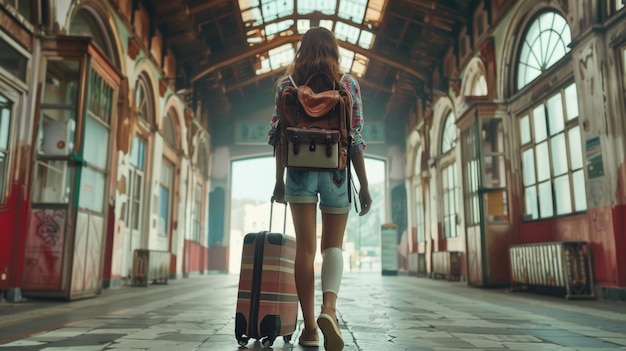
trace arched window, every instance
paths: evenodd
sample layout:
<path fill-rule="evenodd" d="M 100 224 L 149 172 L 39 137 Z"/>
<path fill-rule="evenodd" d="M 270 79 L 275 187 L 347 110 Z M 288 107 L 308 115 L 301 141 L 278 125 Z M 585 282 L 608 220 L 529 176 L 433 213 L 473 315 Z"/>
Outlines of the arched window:
<path fill-rule="evenodd" d="M 441 153 L 445 154 L 452 150 L 456 145 L 457 138 L 456 133 L 456 129 L 453 112 L 449 112 L 445 119 L 442 136 Z"/>
<path fill-rule="evenodd" d="M 444 239 L 458 237 L 457 217 L 458 203 L 457 203 L 459 188 L 457 182 L 457 175 L 458 169 L 454 157 L 454 150 L 456 146 L 457 138 L 457 132 L 455 122 L 455 117 L 453 113 L 449 112 L 446 117 L 442 133 L 441 155 L 442 159 L 441 177 L 443 206 L 443 233 Z"/>
<path fill-rule="evenodd" d="M 81 8 L 76 13 L 70 25 L 70 35 L 89 37 L 92 38 L 93 42 L 103 51 L 112 62 L 117 62 L 114 52 L 113 46 L 106 35 L 106 31 L 104 25 L 92 14 L 91 9 Z"/>
<path fill-rule="evenodd" d="M 163 137 L 166 144 L 173 148 L 177 147 L 176 138 L 176 131 L 173 116 L 169 111 L 164 118 L 163 129 Z"/>
<path fill-rule="evenodd" d="M 484 64 L 480 58 L 473 58 L 468 64 L 467 70 L 463 78 L 463 90 L 462 95 L 467 96 L 488 96 L 488 86 L 486 76 L 486 70 Z"/>
<path fill-rule="evenodd" d="M 571 36 L 570 29 L 565 19 L 557 13 L 553 12 L 545 12 L 537 17 L 526 29 L 517 65 L 517 89 L 521 89 L 538 77 L 567 54 L 570 50 L 569 45 L 571 41 Z"/>
<path fill-rule="evenodd" d="M 524 198 L 524 221 L 536 220 L 585 211 L 587 207 L 583 159 L 583 153 L 576 84 L 569 80 L 546 91 L 532 98 L 533 105 L 517 112 L 522 169 L 522 178 Z M 528 25 L 521 43 L 518 71 L 517 88 L 521 88 L 533 80 L 550 80 L 555 72 L 548 73 L 547 69 L 559 61 L 567 59 L 571 40 L 569 27 L 564 18 L 555 12 L 544 12 Z M 563 64 L 561 70 L 571 72 L 573 67 Z"/>
<path fill-rule="evenodd" d="M 197 163 L 198 170 L 204 179 L 209 179 L 209 160 L 210 162 L 207 152 L 207 148 L 205 143 L 201 143 L 198 150 Z"/>
<path fill-rule="evenodd" d="M 137 81 L 135 89 L 135 105 L 138 111 L 140 120 L 147 122 L 152 125 L 154 124 L 154 104 L 153 100 L 152 91 L 148 78 L 143 73 Z"/>

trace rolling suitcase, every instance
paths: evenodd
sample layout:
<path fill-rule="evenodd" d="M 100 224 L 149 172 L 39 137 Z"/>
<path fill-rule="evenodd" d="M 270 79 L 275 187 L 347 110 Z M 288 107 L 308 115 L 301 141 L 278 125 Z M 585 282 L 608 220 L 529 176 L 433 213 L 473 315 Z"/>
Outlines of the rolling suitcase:
<path fill-rule="evenodd" d="M 272 197 L 270 215 L 270 230 L 256 233 L 249 233 L 244 236 L 235 323 L 235 336 L 240 346 L 245 346 L 250 339 L 262 340 L 263 347 L 271 347 L 278 336 L 283 336 L 284 342 L 289 342 L 296 328 L 298 311 L 298 298 L 295 286 L 294 273 L 294 266 L 296 246 L 295 238 L 281 233 L 271 232 L 271 221 L 274 202 Z M 286 207 L 285 209 L 285 225 L 286 223 Z"/>

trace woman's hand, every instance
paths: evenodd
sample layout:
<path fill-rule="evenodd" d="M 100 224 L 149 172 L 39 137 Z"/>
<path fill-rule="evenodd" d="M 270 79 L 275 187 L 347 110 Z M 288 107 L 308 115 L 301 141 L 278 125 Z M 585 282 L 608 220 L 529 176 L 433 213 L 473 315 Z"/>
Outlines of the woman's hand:
<path fill-rule="evenodd" d="M 361 188 L 359 192 L 359 199 L 361 207 L 361 211 L 359 212 L 359 216 L 362 216 L 366 214 L 370 210 L 372 202 L 371 196 L 368 188 Z"/>
<path fill-rule="evenodd" d="M 285 191 L 285 186 L 284 182 L 278 181 L 276 181 L 273 193 L 273 199 L 277 202 L 282 203 L 286 203 L 284 195 Z"/>

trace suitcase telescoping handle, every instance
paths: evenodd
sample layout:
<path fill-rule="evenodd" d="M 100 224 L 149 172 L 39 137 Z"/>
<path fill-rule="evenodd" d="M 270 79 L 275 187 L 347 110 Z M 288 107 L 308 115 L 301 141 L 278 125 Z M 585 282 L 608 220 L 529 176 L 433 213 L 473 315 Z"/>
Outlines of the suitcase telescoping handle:
<path fill-rule="evenodd" d="M 275 199 L 274 195 L 273 197 L 272 195 L 271 200 L 270 215 L 269 226 L 269 230 L 271 233 L 272 228 L 273 210 Z M 283 225 L 283 229 L 282 233 L 285 234 L 286 232 L 286 226 L 287 208 L 287 204 L 286 202 L 284 203 L 285 207 Z"/>

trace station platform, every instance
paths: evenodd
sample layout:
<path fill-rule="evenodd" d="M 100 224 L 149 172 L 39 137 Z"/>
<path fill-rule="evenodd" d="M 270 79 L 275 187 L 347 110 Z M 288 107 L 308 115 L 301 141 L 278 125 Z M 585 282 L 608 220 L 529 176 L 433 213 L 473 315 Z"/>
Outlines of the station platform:
<path fill-rule="evenodd" d="M 406 276 L 382 276 L 378 273 L 345 273 L 338 303 L 338 317 L 347 350 L 383 351 L 420 350 L 626 350 L 626 304 L 605 300 L 567 300 L 562 297 L 528 292 L 511 292 L 504 288 L 484 289 L 469 287 L 465 283 Z M 73 301 L 26 300 L 16 303 L 0 302 L 0 350 L 29 351 L 165 350 L 170 351 L 215 350 L 263 350 L 261 343 L 252 341 L 244 348 L 240 348 L 234 336 L 235 312 L 238 275 L 210 274 L 185 279 L 171 280 L 168 285 L 151 285 L 147 287 L 125 287 L 105 291 L 95 298 Z M 299 346 L 297 340 L 302 327 L 301 322 L 290 344 L 279 337 L 269 350 L 316 350 Z M 321 300 L 318 283 L 318 305 Z"/>

